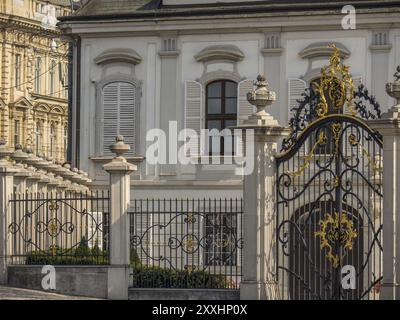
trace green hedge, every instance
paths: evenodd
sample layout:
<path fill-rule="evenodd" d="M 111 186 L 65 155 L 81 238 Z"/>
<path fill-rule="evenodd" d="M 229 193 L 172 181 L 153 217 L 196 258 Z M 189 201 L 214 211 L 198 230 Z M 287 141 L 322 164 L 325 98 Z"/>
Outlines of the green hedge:
<path fill-rule="evenodd" d="M 33 251 L 27 255 L 25 263 L 27 265 L 109 265 L 109 255 L 107 250 L 100 250 L 97 245 L 93 248 L 89 248 L 87 241 L 83 238 L 78 247 L 73 249 L 65 249 L 57 247 L 55 250 L 50 249 L 43 251 Z M 138 255 L 135 249 L 131 249 L 131 266 L 140 266 L 141 263 Z"/>
<path fill-rule="evenodd" d="M 145 288 L 177 288 L 198 289 L 202 288 L 215 289 L 232 288 L 228 278 L 222 275 L 218 275 L 212 274 L 206 271 L 194 271 L 166 269 L 158 267 L 143 266 L 135 249 L 131 249 L 130 257 L 131 266 L 133 269 L 133 286 Z M 28 254 L 25 261 L 26 265 L 109 265 L 109 259 L 108 251 L 101 250 L 96 246 L 90 249 L 84 238 L 76 249 L 69 249 L 56 248 L 54 253 L 51 249 L 44 251 L 34 251 Z"/>
<path fill-rule="evenodd" d="M 133 268 L 133 287 L 158 288 L 199 289 L 203 288 L 212 289 L 217 289 L 230 288 L 230 282 L 225 276 L 212 274 L 206 271 L 194 271 L 190 272 L 185 270 L 180 270 L 164 269 L 156 267 L 141 267 Z"/>

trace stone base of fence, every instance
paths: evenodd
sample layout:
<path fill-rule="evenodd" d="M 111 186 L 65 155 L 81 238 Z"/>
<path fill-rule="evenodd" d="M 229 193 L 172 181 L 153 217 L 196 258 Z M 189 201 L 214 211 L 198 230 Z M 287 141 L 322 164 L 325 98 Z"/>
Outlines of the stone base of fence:
<path fill-rule="evenodd" d="M 238 289 L 162 289 L 140 288 L 129 288 L 129 300 L 157 300 L 161 301 L 172 300 L 210 300 L 219 301 L 223 300 L 228 301 L 240 300 L 240 293 Z"/>
<path fill-rule="evenodd" d="M 80 296 L 104 299 L 108 299 L 108 275 L 109 267 L 105 266 L 55 266 L 56 272 L 56 289 L 49 292 L 51 292 L 69 295 Z M 14 287 L 38 290 L 43 290 L 42 284 L 42 280 L 45 275 L 41 273 L 43 266 L 8 266 L 8 285 Z"/>

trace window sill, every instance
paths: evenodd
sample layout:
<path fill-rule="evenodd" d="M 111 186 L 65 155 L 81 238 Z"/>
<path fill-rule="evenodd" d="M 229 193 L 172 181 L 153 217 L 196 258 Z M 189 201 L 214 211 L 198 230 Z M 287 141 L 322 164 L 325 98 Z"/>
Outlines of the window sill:
<path fill-rule="evenodd" d="M 225 156 L 226 155 L 218 156 L 208 156 L 204 155 L 202 156 L 191 156 L 190 159 L 199 161 L 199 164 L 209 164 L 213 164 L 213 160 L 219 160 L 221 165 L 227 164 L 231 164 L 229 163 L 225 163 L 226 160 L 231 160 L 232 164 L 234 164 L 238 162 L 242 162 L 246 159 L 245 158 L 244 156 L 233 156 L 229 155 Z"/>

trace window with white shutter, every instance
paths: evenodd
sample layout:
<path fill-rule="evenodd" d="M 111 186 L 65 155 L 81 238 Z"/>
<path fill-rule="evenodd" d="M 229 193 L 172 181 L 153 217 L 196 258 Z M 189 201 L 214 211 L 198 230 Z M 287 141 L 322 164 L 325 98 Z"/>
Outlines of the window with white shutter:
<path fill-rule="evenodd" d="M 189 143 L 186 144 L 187 148 L 187 154 L 191 156 L 199 155 L 200 153 L 199 144 L 200 146 L 200 135 L 202 116 L 202 85 L 198 82 L 190 80 L 186 80 L 185 83 L 185 129 L 190 129 L 196 132 L 198 139 L 191 139 Z"/>
<path fill-rule="evenodd" d="M 307 83 L 304 80 L 295 78 L 289 78 L 288 83 L 288 104 L 289 108 L 288 113 L 288 120 L 289 120 L 293 117 L 294 113 L 293 109 L 297 107 L 298 107 L 298 100 L 302 100 L 303 99 L 302 95 L 307 87 Z"/>
<path fill-rule="evenodd" d="M 111 155 L 110 146 L 115 143 L 115 137 L 118 135 L 123 135 L 125 143 L 130 145 L 131 149 L 127 154 L 132 156 L 135 152 L 136 110 L 136 87 L 130 83 L 126 82 L 113 82 L 103 87 L 103 115 L 104 119 L 103 136 L 103 155 Z"/>
<path fill-rule="evenodd" d="M 239 82 L 238 87 L 238 125 L 242 124 L 244 120 L 246 120 L 255 112 L 256 108 L 248 102 L 247 97 L 247 93 L 253 90 L 254 88 L 254 80 L 248 79 Z"/>

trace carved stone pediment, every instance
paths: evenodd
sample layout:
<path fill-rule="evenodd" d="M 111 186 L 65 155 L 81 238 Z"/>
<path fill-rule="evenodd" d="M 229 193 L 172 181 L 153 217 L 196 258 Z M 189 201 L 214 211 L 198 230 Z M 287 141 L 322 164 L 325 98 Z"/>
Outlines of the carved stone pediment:
<path fill-rule="evenodd" d="M 101 65 L 118 62 L 120 62 L 136 65 L 142 62 L 142 58 L 135 50 L 131 49 L 124 49 L 118 48 L 116 49 L 110 49 L 105 51 L 96 57 L 94 60 L 95 63 Z"/>
<path fill-rule="evenodd" d="M 233 45 L 215 45 L 207 47 L 194 56 L 195 60 L 199 62 L 203 62 L 203 63 L 215 60 L 216 61 L 226 61 L 235 62 L 242 61 L 245 57 L 243 53 L 237 46 Z"/>

